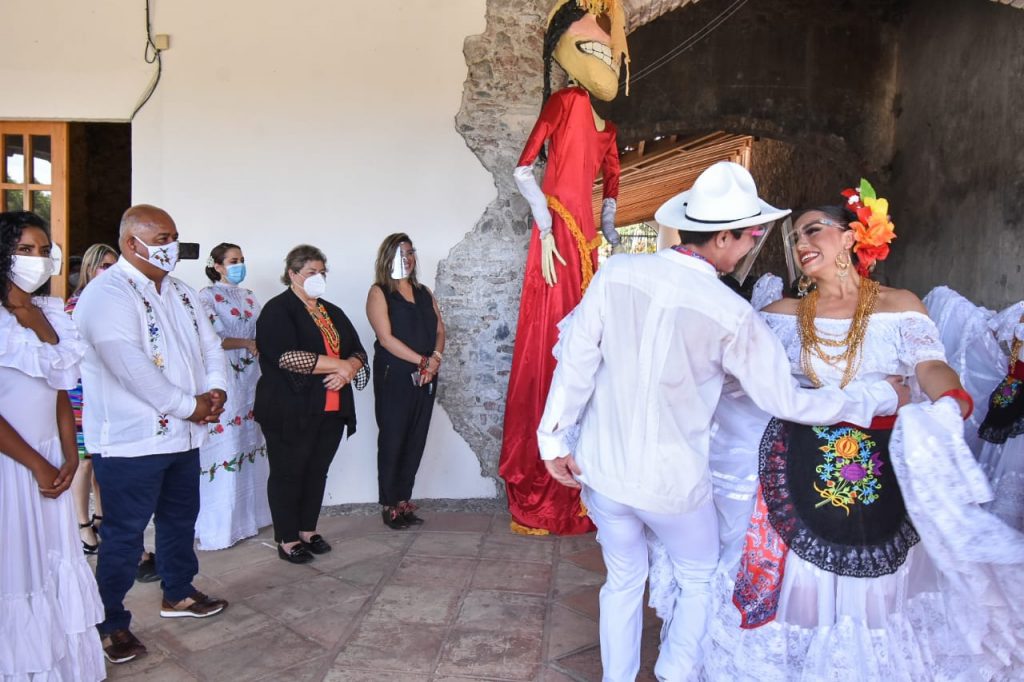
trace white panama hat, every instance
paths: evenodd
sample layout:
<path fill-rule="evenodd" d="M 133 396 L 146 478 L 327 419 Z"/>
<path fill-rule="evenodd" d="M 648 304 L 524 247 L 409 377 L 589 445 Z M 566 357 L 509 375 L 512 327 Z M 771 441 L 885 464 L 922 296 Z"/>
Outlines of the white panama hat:
<path fill-rule="evenodd" d="M 792 210 L 775 208 L 759 198 L 754 180 L 747 169 L 734 162 L 720 161 L 707 168 L 695 181 L 692 188 L 673 197 L 660 206 L 655 214 L 655 220 L 663 226 L 680 230 L 698 232 L 714 232 L 742 228 L 769 223 L 790 214 Z"/>

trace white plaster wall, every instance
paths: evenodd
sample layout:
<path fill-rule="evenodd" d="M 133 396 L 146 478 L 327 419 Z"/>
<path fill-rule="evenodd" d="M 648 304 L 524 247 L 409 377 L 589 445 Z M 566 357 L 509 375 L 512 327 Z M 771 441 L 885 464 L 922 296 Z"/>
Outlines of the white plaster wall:
<path fill-rule="evenodd" d="M 204 255 L 220 240 L 242 244 L 248 264 L 248 284 L 263 301 L 280 292 L 283 256 L 294 245 L 305 241 L 323 248 L 329 259 L 328 298 L 347 311 L 368 350 L 374 339 L 363 309 L 378 245 L 389 232 L 407 231 L 416 242 L 421 280 L 432 286 L 438 262 L 470 229 L 494 196 L 493 182 L 453 128 L 466 72 L 462 39 L 483 30 L 485 0 L 404 0 L 397 2 L 322 1 L 290 5 L 264 0 L 152 0 L 154 32 L 171 34 L 171 49 L 164 53 L 163 77 L 157 92 L 133 122 L 133 200 L 163 206 L 176 220 L 183 240 L 200 241 Z M 35 62 L 4 62 L 0 75 L 4 92 L 50 74 L 63 83 L 82 73 L 89 83 L 68 93 L 53 91 L 36 103 L 0 101 L 0 118 L 127 118 L 151 72 L 139 69 L 142 43 L 134 31 L 126 52 L 121 51 L 122 34 L 142 23 L 143 0 L 104 0 L 104 12 L 75 12 L 74 25 L 55 34 L 89 33 L 105 47 L 78 51 L 34 49 Z M 481 475 L 479 462 L 438 403 L 414 496 L 421 498 L 494 497 L 495 481 Z M 358 433 L 342 445 L 330 474 L 325 504 L 377 501 L 375 431 L 371 387 L 357 395 Z M 16 0 L 13 19 L 42 24 L 69 3 L 52 0 Z M 198 287 L 205 284 L 201 263 L 183 263 L 176 274 Z M 58 41 L 40 31 L 23 42 Z M 12 24 L 0 21 L 0 36 L 7 42 Z M 117 94 L 116 103 L 95 92 L 96 88 Z"/>

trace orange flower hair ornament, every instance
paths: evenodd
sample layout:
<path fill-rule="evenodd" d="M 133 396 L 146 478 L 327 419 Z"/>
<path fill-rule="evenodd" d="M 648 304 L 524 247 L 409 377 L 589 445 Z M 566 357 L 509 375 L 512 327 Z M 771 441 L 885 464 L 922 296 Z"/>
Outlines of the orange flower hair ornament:
<path fill-rule="evenodd" d="M 888 201 L 877 196 L 874 188 L 867 180 L 862 178 L 859 187 L 846 189 L 841 193 L 847 200 L 846 207 L 857 215 L 857 220 L 850 222 L 849 227 L 854 231 L 855 241 L 854 251 L 858 260 L 857 271 L 863 277 L 868 277 L 878 261 L 883 261 L 888 257 L 890 249 L 889 244 L 895 237 L 894 226 L 888 215 Z"/>

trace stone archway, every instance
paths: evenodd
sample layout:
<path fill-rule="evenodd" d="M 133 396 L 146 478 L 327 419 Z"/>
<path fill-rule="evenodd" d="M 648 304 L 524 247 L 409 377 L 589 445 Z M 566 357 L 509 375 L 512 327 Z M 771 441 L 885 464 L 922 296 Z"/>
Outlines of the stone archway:
<path fill-rule="evenodd" d="M 833 165 L 844 178 L 868 172 L 888 178 L 894 157 L 899 160 L 896 138 L 902 102 L 896 74 L 895 27 L 907 6 L 921 15 L 928 9 L 917 0 L 868 0 L 862 3 L 784 0 L 746 5 L 744 48 L 759 31 L 774 30 L 781 40 L 804 40 L 803 61 L 796 65 L 810 72 L 818 63 L 841 71 L 845 62 L 822 48 L 837 41 L 853 46 L 865 41 L 874 73 L 865 87 L 863 74 L 837 73 L 835 88 L 811 88 L 788 109 L 779 103 L 787 91 L 785 72 L 792 64 L 778 61 L 779 79 L 759 107 L 750 107 L 751 97 L 735 94 L 752 85 L 736 75 L 759 73 L 757 85 L 772 84 L 773 73 L 760 71 L 760 53 L 743 63 L 722 56 L 704 66 L 727 74 L 726 87 L 715 89 L 692 79 L 702 65 L 677 66 L 675 75 L 697 84 L 692 92 L 678 86 L 677 98 L 664 96 L 673 86 L 672 78 L 635 83 L 630 98 L 616 100 L 609 114 L 620 126 L 620 144 L 661 134 L 691 134 L 715 130 L 764 136 L 759 170 L 754 166 L 767 198 L 787 197 L 794 201 L 816 201 L 836 183 L 821 181 L 823 165 Z M 435 289 L 444 306 L 449 330 L 444 384 L 439 396 L 454 425 L 478 455 L 484 474 L 497 477 L 507 376 L 510 368 L 527 240 L 527 206 L 517 193 L 510 177 L 521 146 L 535 120 L 541 100 L 541 35 L 551 0 L 487 0 L 485 33 L 467 38 L 463 47 L 469 69 L 456 127 L 494 179 L 498 195 L 475 226 L 439 266 Z M 634 71 L 641 69 L 646 50 L 658 50 L 654 34 L 672 32 L 671 22 L 688 15 L 715 14 L 729 3 L 724 0 L 627 0 Z M 803 187 L 803 196 L 794 196 L 783 166 L 814 179 Z M 809 18 L 808 31 L 786 31 L 786 20 Z M 1024 0 L 992 0 L 1023 8 Z"/>

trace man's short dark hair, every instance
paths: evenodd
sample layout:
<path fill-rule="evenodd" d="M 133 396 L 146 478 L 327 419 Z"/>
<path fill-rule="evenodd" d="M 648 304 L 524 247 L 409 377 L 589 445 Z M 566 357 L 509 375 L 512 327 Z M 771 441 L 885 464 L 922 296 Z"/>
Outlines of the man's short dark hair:
<path fill-rule="evenodd" d="M 687 244 L 695 246 L 700 246 L 709 243 L 720 231 L 711 232 L 678 230 L 682 244 Z M 729 232 L 736 239 L 740 239 L 745 228 L 740 229 L 724 230 Z"/>

